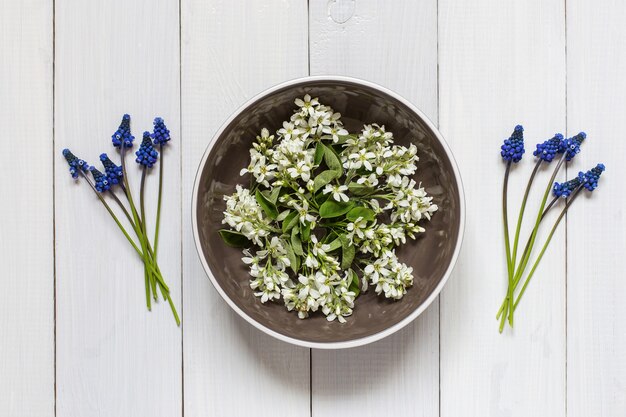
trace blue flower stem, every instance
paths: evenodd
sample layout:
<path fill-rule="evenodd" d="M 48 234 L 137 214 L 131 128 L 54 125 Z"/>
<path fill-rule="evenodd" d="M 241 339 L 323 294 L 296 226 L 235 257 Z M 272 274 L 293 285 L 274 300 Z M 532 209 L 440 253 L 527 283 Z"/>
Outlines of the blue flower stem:
<path fill-rule="evenodd" d="M 154 241 L 154 258 L 156 262 L 157 256 L 158 245 L 159 239 L 160 220 L 162 197 L 163 173 L 163 167 L 164 163 L 163 159 L 164 157 L 163 150 L 163 146 L 161 143 L 159 150 L 161 158 L 159 164 L 159 177 L 158 196 L 157 209 L 155 230 Z"/>
<path fill-rule="evenodd" d="M 110 190 L 109 192 L 116 202 L 120 207 L 126 216 L 133 229 L 138 236 L 141 234 L 141 230 L 134 223 L 129 213 L 124 206 L 117 196 L 114 192 Z M 158 265 L 155 260 L 154 264 L 149 266 L 161 286 L 166 290 L 169 291 L 169 288 L 163 279 L 162 274 Z M 153 251 L 148 240 L 146 243 L 148 253 L 154 260 Z"/>
<path fill-rule="evenodd" d="M 565 215 L 568 209 L 583 188 L 583 186 L 579 186 L 562 210 L 560 214 L 552 228 L 541 251 L 538 256 L 526 279 L 518 296 L 513 305 L 512 310 L 514 311 L 519 303 L 531 279 L 543 256 L 559 224 Z"/>
<path fill-rule="evenodd" d="M 508 160 L 504 176 L 502 199 L 502 210 L 505 248 L 507 265 L 508 281 L 508 286 L 506 299 L 508 300 L 510 296 L 510 290 L 512 282 L 513 267 L 512 263 L 508 222 L 508 183 L 511 165 L 511 161 Z M 499 328 L 503 329 L 503 323 Z"/>
<path fill-rule="evenodd" d="M 559 199 L 558 197 L 555 197 L 547 206 L 544 210 L 541 217 L 540 223 L 541 223 L 549 211 Z M 506 297 L 502 303 L 498 312 L 495 319 L 500 319 L 500 317 L 508 303 L 508 299 Z M 525 257 L 528 252 L 531 240 L 529 235 L 529 237 L 522 253 L 522 257 Z M 513 291 L 515 291 L 520 280 L 519 278 L 515 278 L 513 282 Z"/>
<path fill-rule="evenodd" d="M 566 158 L 567 152 L 564 152 L 557 165 L 547 185 L 536 219 L 530 240 L 529 248 L 525 256 L 520 260 L 520 264 L 514 275 L 514 282 L 520 280 L 528 263 L 533 247 L 541 220 L 543 216 L 547 201 L 549 195 L 556 177 Z M 508 318 L 509 324 L 512 328 L 514 321 L 514 309 L 509 307 L 509 316 Z"/>
<path fill-rule="evenodd" d="M 145 185 L 147 170 L 145 166 L 142 166 L 142 173 L 140 187 L 140 223 L 141 231 L 145 239 L 147 240 L 145 206 L 144 201 L 145 189 Z M 149 279 L 153 297 L 156 300 L 158 300 L 158 296 L 156 284 L 156 279 L 150 273 Z"/>
<path fill-rule="evenodd" d="M 525 190 L 524 196 L 520 208 L 517 224 L 513 247 L 512 256 L 512 265 L 516 265 L 518 244 L 519 244 L 519 239 L 525 208 L 529 194 L 531 188 L 535 177 L 541 164 L 542 160 L 539 158 L 532 172 Z"/>
<path fill-rule="evenodd" d="M 135 224 L 138 226 L 136 231 L 141 244 L 144 263 L 147 269 L 152 262 L 147 252 L 145 235 L 140 231 L 140 220 L 137 214 L 137 211 L 132 197 L 132 193 L 127 178 L 127 174 L 125 166 L 125 143 L 123 140 L 122 143 L 120 152 L 121 158 L 121 165 L 123 173 L 123 183 L 125 187 L 125 191 L 131 210 Z M 149 291 L 150 291 L 149 283 L 151 280 L 151 272 L 146 270 L 144 272 L 144 277 L 146 288 L 146 303 L 150 311 L 151 309 L 151 304 Z"/>
<path fill-rule="evenodd" d="M 106 201 L 102 196 L 96 189 L 92 182 L 90 180 L 83 172 L 79 170 L 80 175 L 84 178 L 89 185 L 112 217 L 124 235 L 132 246 L 138 253 L 141 257 L 143 255 L 135 243 L 121 223 Z"/>

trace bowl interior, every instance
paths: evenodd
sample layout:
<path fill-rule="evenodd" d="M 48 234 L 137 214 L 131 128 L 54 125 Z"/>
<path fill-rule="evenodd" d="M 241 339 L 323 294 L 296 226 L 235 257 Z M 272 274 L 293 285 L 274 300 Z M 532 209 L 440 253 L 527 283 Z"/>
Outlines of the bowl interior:
<path fill-rule="evenodd" d="M 205 259 L 216 282 L 230 299 L 248 316 L 265 327 L 288 337 L 305 342 L 332 343 L 351 341 L 376 334 L 398 323 L 415 311 L 436 289 L 453 259 L 455 248 L 460 237 L 461 209 L 459 186 L 454 174 L 453 166 L 443 146 L 425 121 L 399 100 L 377 89 L 346 80 L 305 80 L 299 83 L 276 90 L 256 100 L 236 115 L 214 141 L 210 153 L 197 178 L 196 215 L 197 233 L 201 254 Z M 400 260 L 413 267 L 415 282 L 403 299 L 395 302 L 376 296 L 372 289 L 356 300 L 353 314 L 345 324 L 327 321 L 320 311 L 305 320 L 299 319 L 295 313 L 287 311 L 281 303 L 261 303 L 250 288 L 248 270 L 241 260 L 241 250 L 226 246 L 219 235 L 225 207 L 223 196 L 233 192 L 236 184 L 247 185 L 248 179 L 239 176 L 240 169 L 248 164 L 251 144 L 264 126 L 274 133 L 291 115 L 295 107 L 294 98 L 309 94 L 342 114 L 342 119 L 347 129 L 352 133 L 360 130 L 364 124 L 379 123 L 395 134 L 395 143 L 407 146 L 412 143 L 417 146 L 419 159 L 415 181 L 421 182 L 439 208 L 430 222 L 422 222 L 427 231 L 414 241 L 410 240 L 396 251 Z"/>

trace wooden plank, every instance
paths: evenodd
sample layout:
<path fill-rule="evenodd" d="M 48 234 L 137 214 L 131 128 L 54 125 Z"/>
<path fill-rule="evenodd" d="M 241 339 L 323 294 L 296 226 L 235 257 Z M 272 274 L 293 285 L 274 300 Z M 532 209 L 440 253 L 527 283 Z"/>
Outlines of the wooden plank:
<path fill-rule="evenodd" d="M 455 273 L 441 295 L 441 417 L 498 415 L 517 416 L 541 415 L 565 416 L 565 229 L 561 227 L 517 310 L 514 330 L 507 328 L 504 334 L 498 334 L 495 315 L 506 290 L 506 265 L 503 247 L 501 212 L 501 194 L 504 166 L 499 155 L 499 147 L 517 123 L 525 125 L 526 153 L 524 160 L 513 171 L 509 188 L 512 192 L 509 205 L 511 222 L 516 222 L 521 197 L 533 164 L 532 152 L 536 144 L 565 129 L 565 50 L 564 3 L 535 0 L 523 3 L 492 0 L 465 2 L 441 0 L 439 6 L 440 127 L 455 153 L 463 175 L 467 206 L 467 222 L 464 245 Z M 552 169 L 543 169 L 536 181 L 527 209 L 526 226 L 532 223 Z M 537 239 L 543 244 L 545 229 Z"/>
<path fill-rule="evenodd" d="M 310 2 L 311 75 L 332 74 L 347 75 L 374 81 L 399 93 L 421 108 L 432 120 L 437 121 L 437 2 L 433 0 L 423 1 L 395 1 L 392 5 L 383 0 L 352 1 Z M 438 416 L 439 374 L 439 333 L 438 300 L 414 323 L 388 338 L 368 346 L 342 351 L 312 350 L 313 390 L 312 407 L 313 415 L 372 416 L 388 415 L 401 416 Z"/>
<path fill-rule="evenodd" d="M 568 225 L 567 340 L 567 407 L 569 417 L 623 415 L 626 409 L 626 326 L 623 319 L 626 314 L 626 283 L 619 259 L 626 253 L 626 222 L 622 211 L 626 198 L 622 186 L 626 173 L 623 157 L 626 153 L 626 146 L 620 136 L 620 122 L 626 112 L 624 75 L 626 71 L 626 40 L 623 23 L 626 18 L 626 4 L 618 1 L 603 2 L 601 6 L 596 2 L 584 0 L 572 0 L 567 4 L 567 95 L 568 129 L 570 134 L 583 130 L 588 134 L 587 141 L 571 172 L 585 171 L 601 162 L 606 164 L 607 170 L 592 198 L 581 198 L 568 213 Z"/>
<path fill-rule="evenodd" d="M 183 241 L 185 325 L 184 330 L 184 360 L 185 416 L 272 416 L 283 413 L 296 417 L 309 415 L 309 350 L 288 345 L 263 334 L 248 324 L 231 310 L 214 289 L 201 267 L 194 244 L 190 224 L 191 208 L 189 204 L 196 171 L 202 155 L 212 136 L 231 113 L 253 95 L 279 82 L 307 74 L 307 25 L 306 2 L 285 2 L 276 0 L 254 3 L 241 0 L 231 2 L 191 0 L 183 0 L 182 5 L 182 41 L 183 175 L 184 220 Z"/>
<path fill-rule="evenodd" d="M 16 2 L 0 0 L 0 50 L 2 54 L 0 65 L 0 121 L 5 149 L 0 154 L 0 175 L 3 179 L 2 200 L 0 207 L 0 262 L 3 267 L 2 277 L 3 289 L 0 299 L 0 353 L 0 416 L 54 416 L 54 294 L 52 152 L 53 89 L 52 36 L 53 11 L 51 2 L 36 0 Z"/>
<path fill-rule="evenodd" d="M 137 146 L 143 130 L 152 130 L 152 117 L 161 116 L 168 123 L 173 139 L 165 154 L 165 174 L 159 263 L 177 306 L 181 310 L 180 126 L 179 117 L 179 23 L 177 2 L 128 2 L 117 0 L 99 3 L 70 0 L 56 0 L 55 115 L 57 300 L 57 416 L 182 416 L 182 369 L 181 329 L 176 326 L 167 303 L 160 302 L 149 313 L 146 308 L 142 263 L 86 184 L 73 184 L 60 151 L 68 146 L 79 156 L 96 166 L 99 153 L 106 152 L 119 161 L 119 157 L 110 141 L 123 113 L 130 113 Z M 154 227 L 158 173 L 153 171 L 149 176 L 146 197 L 148 228 Z M 131 154 L 127 158 L 129 175 L 137 200 L 140 172 Z"/>

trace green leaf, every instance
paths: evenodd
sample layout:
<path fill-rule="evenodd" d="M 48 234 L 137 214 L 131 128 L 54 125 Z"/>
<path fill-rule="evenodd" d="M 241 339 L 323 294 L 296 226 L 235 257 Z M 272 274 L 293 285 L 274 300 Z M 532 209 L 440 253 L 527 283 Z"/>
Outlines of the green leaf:
<path fill-rule="evenodd" d="M 333 179 L 338 177 L 338 172 L 334 170 L 324 170 L 314 178 L 314 192 L 316 192 L 323 187 L 332 181 Z M 340 172 L 339 176 L 342 174 Z"/>
<path fill-rule="evenodd" d="M 272 219 L 276 219 L 278 216 L 278 211 L 274 203 L 271 202 L 262 192 L 257 189 L 255 195 L 256 200 L 268 216 Z"/>
<path fill-rule="evenodd" d="M 284 221 L 287 216 L 291 213 L 291 210 L 288 209 L 283 211 L 277 216 L 276 220 L 279 221 Z"/>
<path fill-rule="evenodd" d="M 360 196 L 361 196 L 373 193 L 376 190 L 372 187 L 369 187 L 362 184 L 359 184 L 355 182 L 352 182 L 348 184 L 349 191 L 355 195 Z"/>
<path fill-rule="evenodd" d="M 321 218 L 331 218 L 340 216 L 345 214 L 351 210 L 355 203 L 351 201 L 347 202 L 338 202 L 333 199 L 329 199 L 320 206 L 319 213 Z"/>
<path fill-rule="evenodd" d="M 285 234 L 286 233 L 294 227 L 297 223 L 299 219 L 298 216 L 298 212 L 296 211 L 292 211 L 285 219 L 282 224 L 282 230 Z"/>
<path fill-rule="evenodd" d="M 304 228 L 304 229 L 301 230 L 301 237 L 302 241 L 307 242 L 309 242 L 310 238 L 311 227 L 311 223 L 307 222 Z"/>
<path fill-rule="evenodd" d="M 324 147 L 324 161 L 330 170 L 336 171 L 340 173 L 340 176 L 343 172 L 343 167 L 338 157 L 332 149 L 333 148 L 323 145 Z"/>
<path fill-rule="evenodd" d="M 238 232 L 226 229 L 222 229 L 218 231 L 220 235 L 226 244 L 232 247 L 244 247 L 249 244 L 249 240 L 242 234 Z"/>
<path fill-rule="evenodd" d="M 287 254 L 287 256 L 290 262 L 290 266 L 294 273 L 298 274 L 298 259 L 292 247 L 293 246 L 286 242 L 285 247 Z"/>
<path fill-rule="evenodd" d="M 349 269 L 349 274 L 351 279 L 348 290 L 353 292 L 355 293 L 355 297 L 358 297 L 361 291 L 360 288 L 360 284 L 358 275 L 351 269 Z"/>
<path fill-rule="evenodd" d="M 350 267 L 354 259 L 355 255 L 355 246 L 344 236 L 342 239 L 342 255 L 341 268 L 346 269 Z"/>
<path fill-rule="evenodd" d="M 315 149 L 314 160 L 314 164 L 318 166 L 321 162 L 323 158 L 324 154 L 324 145 L 320 142 L 318 142 Z"/>
<path fill-rule="evenodd" d="M 353 207 L 346 215 L 346 218 L 352 222 L 356 221 L 360 216 L 366 221 L 373 221 L 376 216 L 375 212 L 371 209 L 363 206 Z"/>
<path fill-rule="evenodd" d="M 315 200 L 318 205 L 318 206 L 323 204 L 323 203 L 329 199 L 330 195 L 330 194 L 317 193 L 314 197 Z"/>
<path fill-rule="evenodd" d="M 276 205 L 281 189 L 281 187 L 279 186 L 274 188 L 273 188 L 268 198 L 270 202 L 271 202 L 275 205 Z"/>
<path fill-rule="evenodd" d="M 291 242 L 293 249 L 296 255 L 303 256 L 303 251 L 301 241 L 299 234 L 299 227 L 295 227 L 292 229 L 291 238 Z"/>
<path fill-rule="evenodd" d="M 328 251 L 330 252 L 338 249 L 342 246 L 342 242 L 341 237 L 338 237 L 329 243 L 329 247 Z"/>

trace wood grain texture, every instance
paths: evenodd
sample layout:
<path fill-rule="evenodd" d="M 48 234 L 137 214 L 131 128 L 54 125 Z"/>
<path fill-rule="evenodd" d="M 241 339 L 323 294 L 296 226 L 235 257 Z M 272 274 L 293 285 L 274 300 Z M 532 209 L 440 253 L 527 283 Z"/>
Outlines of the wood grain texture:
<path fill-rule="evenodd" d="M 623 78 L 626 73 L 626 39 L 623 25 L 626 18 L 626 4 L 620 1 L 596 2 L 584 0 L 571 0 L 567 7 L 567 56 L 568 86 L 567 91 L 568 131 L 570 135 L 582 130 L 588 134 L 586 143 L 571 170 L 570 177 L 581 170 L 586 171 L 600 162 L 605 163 L 607 170 L 592 198 L 580 198 L 568 213 L 567 352 L 567 395 L 568 417 L 625 415 L 626 409 L 626 325 L 624 319 L 626 311 L 626 284 L 623 265 L 620 261 L 626 252 L 626 222 L 624 210 L 626 199 L 623 189 L 626 168 L 624 161 L 626 146 L 621 138 L 621 123 L 626 113 L 626 85 Z"/>
<path fill-rule="evenodd" d="M 53 255 L 52 124 L 53 67 L 52 62 L 52 7 L 49 1 L 34 0 L 19 2 L 4 0 L 0 2 L 0 97 L 0 120 L 4 149 L 0 154 L 0 175 L 2 179 L 2 203 L 0 207 L 0 263 L 3 268 L 0 279 L 3 289 L 0 297 L 0 416 L 29 416 L 46 417 L 54 415 L 54 268 Z"/>
<path fill-rule="evenodd" d="M 499 155 L 499 147 L 517 123 L 525 125 L 526 157 L 513 171 L 510 186 L 509 221 L 515 224 L 522 194 L 533 164 L 532 152 L 536 144 L 565 129 L 565 48 L 564 5 L 562 1 L 505 2 L 494 0 L 467 2 L 439 0 L 440 128 L 455 153 L 463 176 L 468 218 L 463 249 L 456 269 L 441 296 L 441 416 L 565 416 L 565 227 L 558 232 L 516 312 L 515 329 L 506 328 L 504 334 L 498 334 L 495 316 L 506 289 L 506 266 L 502 239 L 501 194 L 504 165 Z M 543 169 L 535 183 L 527 208 L 526 226 L 533 222 L 551 170 Z M 537 239 L 542 245 L 546 227 Z"/>
<path fill-rule="evenodd" d="M 175 303 L 181 311 L 180 129 L 179 122 L 179 23 L 177 2 L 86 2 L 74 0 L 56 0 L 55 116 L 57 295 L 57 416 L 180 416 L 182 412 L 181 330 L 176 326 L 167 303 L 161 302 L 148 313 L 146 306 L 142 263 L 87 185 L 73 182 L 60 152 L 66 146 L 92 164 L 99 166 L 98 155 L 106 150 L 114 160 L 119 161 L 118 153 L 112 148 L 111 137 L 124 113 L 131 113 L 133 133 L 136 137 L 136 151 L 143 130 L 151 130 L 153 117 L 162 116 L 169 125 L 173 139 L 165 153 L 165 174 L 159 262 Z M 156 171 L 149 175 L 146 198 L 148 230 L 154 226 L 158 175 Z M 134 193 L 138 200 L 140 171 L 132 155 L 127 155 L 128 171 Z"/>
<path fill-rule="evenodd" d="M 184 307 L 185 311 L 184 338 L 185 417 L 215 416 L 309 416 L 309 350 L 288 345 L 263 334 L 236 315 L 217 293 L 202 269 L 194 244 L 191 226 L 191 194 L 197 167 L 204 151 L 213 135 L 230 114 L 253 95 L 279 82 L 307 74 L 307 24 L 306 3 L 273 0 L 264 2 L 182 0 L 182 23 L 183 195 L 185 203 L 183 207 Z"/>
<path fill-rule="evenodd" d="M 437 121 L 437 1 L 394 1 L 393 5 L 385 1 L 338 1 L 310 2 L 310 34 L 311 75 L 332 74 L 353 76 L 376 82 L 399 93 L 422 109 L 432 120 Z M 338 351 L 312 350 L 312 409 L 314 417 L 336 414 L 344 416 L 431 416 L 439 414 L 439 328 L 438 301 L 435 301 L 416 321 L 394 335 L 374 344 L 354 349 Z"/>

